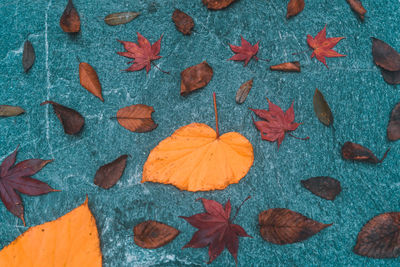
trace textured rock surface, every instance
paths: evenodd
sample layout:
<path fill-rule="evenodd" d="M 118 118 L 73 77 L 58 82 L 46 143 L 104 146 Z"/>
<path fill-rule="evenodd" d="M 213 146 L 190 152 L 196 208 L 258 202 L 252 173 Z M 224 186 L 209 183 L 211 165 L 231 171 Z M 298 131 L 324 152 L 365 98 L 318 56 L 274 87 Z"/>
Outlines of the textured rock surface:
<path fill-rule="evenodd" d="M 352 251 L 359 229 L 371 218 L 380 213 L 400 210 L 398 199 L 400 193 L 399 164 L 400 142 L 389 143 L 386 137 L 386 128 L 391 110 L 399 99 L 398 89 L 385 83 L 378 68 L 372 62 L 370 36 L 376 36 L 400 51 L 398 20 L 400 13 L 400 1 L 362 1 L 369 15 L 362 24 L 344 0 L 307 1 L 304 11 L 289 21 L 285 19 L 287 0 L 241 0 L 222 11 L 208 11 L 199 0 L 185 1 L 145 0 L 73 1 L 83 21 L 80 35 L 70 36 L 62 32 L 58 23 L 67 1 L 2 0 L 0 4 L 0 104 L 19 105 L 28 112 L 20 117 L 0 118 L 0 161 L 20 144 L 19 160 L 36 157 L 56 159 L 35 176 L 63 192 L 36 197 L 24 197 L 27 227 L 58 218 L 83 202 L 86 194 L 98 224 L 105 266 L 203 266 L 207 260 L 207 249 L 181 249 L 196 230 L 177 216 L 189 216 L 203 210 L 201 203 L 194 201 L 200 196 L 224 202 L 230 197 L 235 207 L 248 195 L 252 196 L 236 220 L 254 239 L 240 239 L 239 266 L 317 265 L 322 266 L 371 266 L 395 264 L 399 260 L 373 260 L 355 255 Z M 202 122 L 214 127 L 212 91 L 217 91 L 221 132 L 238 131 L 251 141 L 255 150 L 255 165 L 241 182 L 222 191 L 197 193 L 182 192 L 171 186 L 140 183 L 142 167 L 150 150 L 176 129 L 191 122 Z M 301 243 L 284 246 L 269 244 L 260 237 L 257 220 L 259 211 L 278 207 L 291 209 L 323 223 L 335 223 L 330 228 Z M 296 121 L 305 123 L 295 132 L 299 136 L 311 136 L 308 142 L 286 137 L 278 152 L 276 145 L 262 140 L 252 124 L 250 107 L 263 109 L 267 104 L 265 96 L 286 110 L 295 99 Z M 117 55 L 124 48 L 116 40 L 136 41 L 137 30 L 154 43 L 164 33 L 158 65 L 173 75 L 166 75 L 153 68 L 147 76 L 145 71 L 133 73 L 121 72 L 128 60 Z M 171 243 L 156 250 L 144 250 L 133 243 L 133 225 L 148 219 L 165 222 L 183 232 Z M 260 40 L 259 58 L 272 58 L 271 64 L 299 60 L 302 65 L 302 73 L 281 73 L 268 71 L 269 63 L 251 61 L 245 69 L 241 63 L 226 60 L 233 55 L 227 43 L 239 44 L 241 34 L 252 43 Z M 141 103 L 155 107 L 154 119 L 160 125 L 154 132 L 142 134 L 131 133 L 110 119 L 122 107 Z M 349 57 L 328 60 L 329 70 L 321 63 L 309 58 L 310 53 L 292 56 L 293 52 L 307 49 L 306 34 L 316 35 L 327 24 L 328 37 L 346 36 L 334 49 Z M 207 87 L 184 98 L 180 96 L 180 71 L 205 60 L 214 68 L 214 76 Z M 40 107 L 40 103 L 48 99 L 78 110 L 86 119 L 85 129 L 79 137 L 66 136 L 50 106 Z M 117 185 L 107 191 L 93 185 L 93 178 L 98 167 L 125 153 L 130 155 L 125 173 Z M 339 179 L 344 189 L 334 202 L 320 199 L 301 187 L 300 180 L 313 176 L 331 176 Z M 389 145 L 393 147 L 383 164 L 375 165 L 342 161 L 339 146 L 346 141 L 357 142 L 369 148 L 380 157 Z M 96 69 L 103 87 L 104 104 L 80 86 L 76 56 Z M 27 229 L 0 204 L 0 248 L 6 245 Z M 336 132 L 322 125 L 314 115 L 312 100 L 316 86 L 322 91 L 334 114 Z M 184 36 L 175 29 L 171 16 L 176 7 L 193 17 L 196 26 L 191 36 Z M 143 13 L 129 24 L 111 27 L 102 21 L 110 12 L 137 11 Z M 35 48 L 37 59 L 29 73 L 24 74 L 21 62 L 23 45 L 27 37 Z M 254 77 L 254 85 L 245 103 L 239 106 L 235 102 L 235 93 L 240 84 Z M 226 250 L 212 265 L 217 266 L 235 266 L 232 258 Z"/>

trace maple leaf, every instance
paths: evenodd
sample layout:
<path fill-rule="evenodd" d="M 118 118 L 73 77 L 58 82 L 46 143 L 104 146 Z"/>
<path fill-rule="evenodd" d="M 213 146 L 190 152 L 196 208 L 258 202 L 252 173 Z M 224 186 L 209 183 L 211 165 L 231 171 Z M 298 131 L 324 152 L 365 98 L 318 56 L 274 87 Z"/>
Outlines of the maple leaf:
<path fill-rule="evenodd" d="M 307 35 L 307 42 L 309 46 L 313 49 L 314 49 L 313 53 L 311 54 L 311 58 L 315 57 L 314 56 L 328 68 L 327 64 L 326 63 L 326 57 L 343 57 L 347 56 L 345 55 L 340 54 L 332 49 L 340 40 L 344 39 L 344 37 L 342 37 L 326 38 L 326 24 L 324 28 L 324 29 L 319 32 L 314 39 L 311 35 Z"/>
<path fill-rule="evenodd" d="M 259 47 L 259 41 L 253 46 L 246 40 L 241 35 L 241 46 L 237 46 L 229 44 L 230 47 L 232 51 L 236 54 L 229 59 L 229 60 L 240 61 L 244 61 L 244 66 L 246 66 L 253 56 L 255 60 L 259 60 L 258 59 L 256 55 L 258 51 Z"/>
<path fill-rule="evenodd" d="M 125 57 L 135 59 L 127 64 L 134 63 L 129 68 L 124 71 L 138 71 L 146 68 L 147 74 L 151 68 L 152 61 L 162 58 L 158 55 L 161 47 L 161 40 L 164 35 L 161 35 L 160 39 L 151 45 L 149 41 L 139 33 L 137 33 L 138 39 L 138 44 L 133 42 L 117 40 L 123 44 L 127 52 L 116 52 L 118 54 Z"/>
<path fill-rule="evenodd" d="M 269 110 L 255 109 L 251 109 L 256 115 L 265 121 L 253 121 L 257 129 L 260 131 L 262 139 L 272 142 L 277 141 L 278 149 L 284 138 L 286 132 L 290 132 L 296 130 L 301 123 L 294 122 L 295 116 L 293 106 L 294 102 L 292 102 L 291 107 L 285 112 L 277 105 L 272 103 L 268 98 Z M 306 140 L 310 137 L 303 138 L 299 138 L 289 134 L 293 137 L 299 139 Z"/>
<path fill-rule="evenodd" d="M 18 148 L 17 146 L 16 150 L 3 161 L 0 167 L 0 196 L 3 203 L 10 212 L 21 219 L 25 226 L 24 215 L 24 209 L 21 198 L 16 191 L 18 191 L 23 194 L 34 196 L 40 195 L 55 191 L 59 191 L 53 189 L 45 183 L 30 177 L 41 170 L 46 164 L 53 160 L 30 159 L 20 162 L 14 166 L 16 159 Z"/>
<path fill-rule="evenodd" d="M 230 221 L 231 205 L 230 200 L 227 201 L 224 207 L 219 203 L 217 201 L 200 198 L 201 199 L 206 212 L 193 215 L 194 216 L 188 217 L 180 216 L 193 226 L 199 229 L 193 236 L 192 239 L 182 248 L 202 248 L 208 246 L 209 248 L 209 263 L 210 263 L 219 256 L 226 247 L 234 258 L 237 265 L 237 256 L 239 245 L 239 237 L 248 237 L 252 238 L 241 226 L 232 223 L 237 215 L 240 208 L 246 200 L 247 200 L 251 197 L 247 197 L 241 204 L 236 211 L 234 218 Z"/>

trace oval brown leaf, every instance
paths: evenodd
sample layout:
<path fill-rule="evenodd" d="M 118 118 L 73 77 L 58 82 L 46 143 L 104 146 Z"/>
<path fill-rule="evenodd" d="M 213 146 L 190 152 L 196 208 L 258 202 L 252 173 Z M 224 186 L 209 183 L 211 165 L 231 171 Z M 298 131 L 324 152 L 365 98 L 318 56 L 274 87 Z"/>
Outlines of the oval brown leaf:
<path fill-rule="evenodd" d="M 394 258 L 400 255 L 400 212 L 391 212 L 389 213 L 384 213 L 376 216 L 365 224 L 359 233 L 355 247 L 353 249 L 354 253 L 363 256 L 374 258 Z"/>
<path fill-rule="evenodd" d="M 329 200 L 334 200 L 336 197 L 341 191 L 341 186 L 339 181 L 335 179 L 334 178 L 321 176 L 322 177 L 313 177 L 306 180 L 301 180 L 301 185 L 314 194 L 322 198 Z"/>
<path fill-rule="evenodd" d="M 191 31 L 194 26 L 194 22 L 192 18 L 190 16 L 178 9 L 176 9 L 173 14 L 172 17 L 173 22 L 174 22 L 177 29 L 179 31 L 186 35 L 190 35 L 191 33 Z"/>
<path fill-rule="evenodd" d="M 0 117 L 8 117 L 17 116 L 21 114 L 25 113 L 25 110 L 17 106 L 4 105 L 0 105 Z"/>
<path fill-rule="evenodd" d="M 353 11 L 358 14 L 359 18 L 362 20 L 364 20 L 364 17 L 367 12 L 365 8 L 363 6 L 360 0 L 347 0 L 348 3 Z"/>
<path fill-rule="evenodd" d="M 114 26 L 128 23 L 141 14 L 137 12 L 118 12 L 120 13 L 115 13 L 107 15 L 104 20 L 106 24 L 111 25 L 109 26 Z"/>
<path fill-rule="evenodd" d="M 25 40 L 24 47 L 22 60 L 22 64 L 25 72 L 29 71 L 29 69 L 33 66 L 35 59 L 35 52 L 32 44 L 28 39 L 26 42 Z"/>
<path fill-rule="evenodd" d="M 377 164 L 377 163 L 381 163 L 386 157 L 388 152 L 389 152 L 390 148 L 388 149 L 387 150 L 381 160 L 380 160 L 374 155 L 372 151 L 358 144 L 350 142 L 347 142 L 342 146 L 342 150 L 341 150 L 343 158 L 348 160 L 361 161 Z"/>
<path fill-rule="evenodd" d="M 83 62 L 82 61 L 79 65 L 79 72 L 80 82 L 82 86 L 94 95 L 104 102 L 104 100 L 102 96 L 102 90 L 100 82 L 97 74 L 93 67 L 87 63 Z"/>
<path fill-rule="evenodd" d="M 153 107 L 142 104 L 136 104 L 138 105 L 133 105 L 120 109 L 117 113 L 117 119 L 121 126 L 133 132 L 140 132 L 138 133 L 148 132 L 153 130 L 158 126 L 154 122 L 151 116 L 154 111 Z"/>
<path fill-rule="evenodd" d="M 52 101 L 46 101 L 42 103 L 41 104 L 41 105 L 50 104 L 53 106 L 54 112 L 60 121 L 64 129 L 64 132 L 71 135 L 78 134 L 82 129 L 84 125 L 85 121 L 84 117 L 81 114 L 74 110 L 70 108 L 64 106 Z"/>
<path fill-rule="evenodd" d="M 236 94 L 236 98 L 235 99 L 238 104 L 242 104 L 246 99 L 253 85 L 253 79 L 250 80 L 242 84 L 238 90 Z"/>
<path fill-rule="evenodd" d="M 295 16 L 300 13 L 304 9 L 305 5 L 305 4 L 304 0 L 290 0 L 287 7 L 287 13 L 286 18 L 289 18 Z"/>
<path fill-rule="evenodd" d="M 288 209 L 280 208 L 274 208 L 260 213 L 259 216 L 260 232 L 262 237 L 267 241 L 278 245 L 291 244 L 305 240 L 314 235 L 323 229 L 332 225 L 333 224 L 324 224 L 313 220 L 306 217 L 301 214 Z"/>
<path fill-rule="evenodd" d="M 137 245 L 143 248 L 149 249 L 153 249 L 158 248 L 167 244 L 173 240 L 180 232 L 176 229 L 170 226 L 160 222 L 149 220 L 139 224 L 134 227 L 134 240 Z"/>
<path fill-rule="evenodd" d="M 80 31 L 80 18 L 78 13 L 73 4 L 72 0 L 68 0 L 68 3 L 60 19 L 60 26 L 64 32 L 71 33 L 76 33 Z"/>
<path fill-rule="evenodd" d="M 317 89 L 316 88 L 313 100 L 314 111 L 317 117 L 320 121 L 322 123 L 327 126 L 330 126 L 333 122 L 334 119 L 331 110 L 322 93 Z"/>
<path fill-rule="evenodd" d="M 227 7 L 235 1 L 236 0 L 202 0 L 203 4 L 209 9 L 215 10 L 219 10 Z"/>
<path fill-rule="evenodd" d="M 382 68 L 381 69 L 381 73 L 386 83 L 394 85 L 399 84 L 400 84 L 400 71 L 389 71 Z"/>
<path fill-rule="evenodd" d="M 301 72 L 300 62 L 299 61 L 295 61 L 293 62 L 289 62 L 283 63 L 276 65 L 270 66 L 270 70 L 275 71 L 293 72 Z"/>
<path fill-rule="evenodd" d="M 400 71 L 400 54 L 390 46 L 386 43 L 376 38 L 372 37 L 373 44 L 372 47 L 372 53 L 375 64 L 389 71 Z"/>
<path fill-rule="evenodd" d="M 393 109 L 391 113 L 390 120 L 387 129 L 387 135 L 389 140 L 391 141 L 395 141 L 399 139 L 400 139 L 400 101 Z"/>
<path fill-rule="evenodd" d="M 123 174 L 124 171 L 126 166 L 126 163 L 128 155 L 122 155 L 114 161 L 102 166 L 98 169 L 94 178 L 94 184 L 95 184 L 105 189 L 108 189 L 115 185 L 119 180 Z"/>
<path fill-rule="evenodd" d="M 210 81 L 213 75 L 213 70 L 205 60 L 201 63 L 187 68 L 181 72 L 181 95 L 185 96 L 190 93 L 207 85 Z"/>

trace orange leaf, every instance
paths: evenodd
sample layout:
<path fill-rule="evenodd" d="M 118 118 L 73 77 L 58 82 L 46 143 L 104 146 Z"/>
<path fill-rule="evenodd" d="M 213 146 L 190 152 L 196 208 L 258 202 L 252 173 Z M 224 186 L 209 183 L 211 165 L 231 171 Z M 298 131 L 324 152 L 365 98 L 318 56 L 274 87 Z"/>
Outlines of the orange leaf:
<path fill-rule="evenodd" d="M 295 16 L 300 13 L 304 9 L 305 5 L 304 0 L 290 0 L 287 7 L 287 13 L 286 18 L 289 18 Z"/>
<path fill-rule="evenodd" d="M 79 65 L 79 70 L 80 82 L 82 86 L 94 95 L 104 102 L 104 100 L 102 96 L 102 90 L 100 82 L 97 74 L 93 67 L 87 63 L 83 62 L 82 61 Z"/>
<path fill-rule="evenodd" d="M 102 257 L 96 222 L 88 206 L 88 198 L 84 203 L 70 212 L 54 221 L 49 222 L 30 228 L 10 244 L 0 251 L 0 266 L 14 267 L 27 266 L 36 266 L 47 267 L 54 266 L 83 267 L 102 266 Z"/>
<path fill-rule="evenodd" d="M 154 130 L 158 125 L 154 123 L 153 119 L 152 119 L 151 115 L 154 111 L 153 107 L 142 104 L 136 104 L 138 105 L 133 105 L 120 109 L 117 113 L 117 119 L 121 126 L 133 132 L 140 132 L 138 133 L 148 132 Z"/>

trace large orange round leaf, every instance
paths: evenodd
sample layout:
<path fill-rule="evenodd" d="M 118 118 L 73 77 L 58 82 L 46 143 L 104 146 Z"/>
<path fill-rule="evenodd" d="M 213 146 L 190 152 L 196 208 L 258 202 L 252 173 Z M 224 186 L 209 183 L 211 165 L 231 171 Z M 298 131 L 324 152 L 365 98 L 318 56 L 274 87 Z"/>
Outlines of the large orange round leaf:
<path fill-rule="evenodd" d="M 85 203 L 63 216 L 54 221 L 49 222 L 30 228 L 2 250 L 0 252 L 0 266 L 14 267 L 29 267 L 33 266 L 48 267 L 64 266 L 73 267 L 102 267 L 102 258 L 99 239 L 95 219 L 89 209 L 87 198 Z"/>

